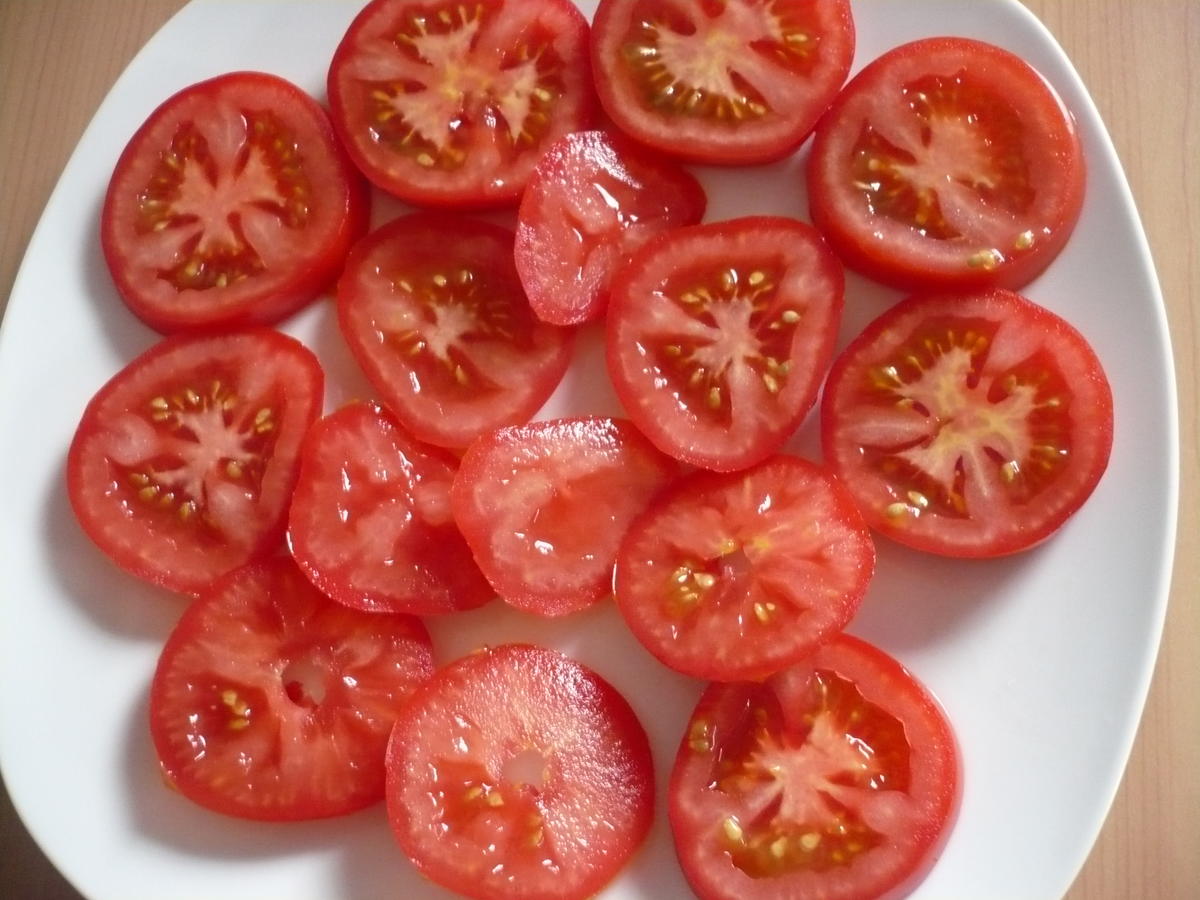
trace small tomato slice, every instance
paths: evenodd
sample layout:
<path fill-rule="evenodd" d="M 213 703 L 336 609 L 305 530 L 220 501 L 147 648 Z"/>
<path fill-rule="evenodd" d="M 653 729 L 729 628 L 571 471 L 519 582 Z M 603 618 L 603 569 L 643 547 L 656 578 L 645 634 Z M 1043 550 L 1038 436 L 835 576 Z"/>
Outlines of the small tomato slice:
<path fill-rule="evenodd" d="M 596 673 L 555 651 L 524 645 L 507 645 L 480 651 L 446 666 L 416 693 L 396 722 L 387 755 L 387 801 L 389 817 L 398 843 L 424 876 L 451 890 L 479 900 L 584 900 L 607 884 L 644 840 L 652 820 L 654 796 L 652 760 L 645 732 L 624 698 Z"/>
<path fill-rule="evenodd" d="M 1099 359 L 1081 334 L 1061 318 L 1010 290 L 997 289 L 982 294 L 912 297 L 877 317 L 841 354 L 830 371 L 822 404 L 822 440 L 826 462 L 844 479 L 870 525 L 899 542 L 921 550 L 951 556 L 992 557 L 1024 550 L 1055 532 L 1089 497 L 1107 467 L 1113 436 L 1113 397 Z"/>

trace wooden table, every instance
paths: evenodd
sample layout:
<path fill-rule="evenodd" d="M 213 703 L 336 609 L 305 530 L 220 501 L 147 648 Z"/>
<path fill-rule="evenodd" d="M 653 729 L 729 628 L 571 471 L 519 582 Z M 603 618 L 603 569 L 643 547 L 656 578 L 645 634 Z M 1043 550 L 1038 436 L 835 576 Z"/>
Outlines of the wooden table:
<path fill-rule="evenodd" d="M 1138 738 L 1122 787 L 1097 845 L 1068 897 L 1072 900 L 1187 900 L 1200 896 L 1200 603 L 1200 531 L 1195 511 L 1200 500 L 1200 433 L 1196 414 L 1200 336 L 1200 56 L 1200 2 L 1180 0 L 1026 0 L 1072 57 L 1107 123 L 1127 173 L 1150 240 L 1167 305 L 1177 366 L 1181 422 L 1182 496 L 1174 585 L 1161 654 Z M 112 83 L 139 48 L 183 2 L 179 0 L 0 0 L 0 308 L 2 312 L 31 232 L 72 148 Z M 50 866 L 22 828 L 4 794 L 0 814 L 0 894 L 21 900 L 56 900 L 79 897 Z"/>

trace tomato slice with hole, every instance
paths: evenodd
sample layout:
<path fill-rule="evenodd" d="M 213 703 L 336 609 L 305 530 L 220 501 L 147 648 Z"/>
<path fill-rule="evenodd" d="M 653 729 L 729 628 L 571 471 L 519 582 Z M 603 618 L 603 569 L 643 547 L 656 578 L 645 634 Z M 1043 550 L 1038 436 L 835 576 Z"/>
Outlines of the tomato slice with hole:
<path fill-rule="evenodd" d="M 391 727 L 405 699 L 433 670 L 431 643 L 424 626 L 415 617 L 350 610 L 331 601 L 310 584 L 290 560 L 283 557 L 241 568 L 217 582 L 187 609 L 166 642 L 157 666 L 150 694 L 150 729 L 166 780 L 190 800 L 223 814 L 257 820 L 302 820 L 341 815 L 381 800 L 384 792 L 384 758 Z"/>
<path fill-rule="evenodd" d="M 1108 464 L 1113 434 L 1112 393 L 1099 360 L 1083 335 L 1057 315 L 1010 291 L 999 289 L 974 295 L 956 294 L 908 298 L 876 319 L 838 357 L 827 380 L 821 414 L 824 458 L 848 485 L 869 524 L 892 539 L 920 550 L 951 556 L 992 557 L 1027 549 L 1055 532 L 1090 496 Z"/>
<path fill-rule="evenodd" d="M 871 536 L 848 491 L 822 467 L 797 457 L 778 456 L 740 473 L 694 472 L 667 489 L 632 523 L 619 548 L 614 593 L 620 612 L 637 639 L 664 664 L 694 678 L 723 681 L 761 678 L 797 661 L 846 626 L 859 607 L 874 570 L 875 550 Z"/>
<path fill-rule="evenodd" d="M 318 422 L 310 431 L 302 449 L 299 476 L 290 508 L 288 538 L 294 559 L 314 584 L 337 602 L 360 610 L 431 615 L 479 607 L 494 597 L 493 590 L 475 564 L 470 550 L 453 521 L 449 493 L 459 460 L 445 450 L 416 442 L 377 405 L 358 401 L 343 407 Z"/>
<path fill-rule="evenodd" d="M 506 602 L 525 611 L 550 617 L 577 611 L 610 594 L 617 547 L 631 521 L 678 471 L 675 462 L 655 449 L 628 421 L 597 416 L 542 421 L 501 429 L 482 437 L 467 448 L 451 494 L 455 518 L 485 575 Z"/>
<path fill-rule="evenodd" d="M 849 0 L 735 0 L 682 3 L 665 0 L 601 0 L 592 27 L 592 61 L 597 93 L 604 110 L 622 130 L 648 146 L 694 162 L 734 165 L 766 162 L 790 154 L 805 140 L 848 76 L 855 49 L 855 33 Z"/>
<path fill-rule="evenodd" d="M 560 136 L 587 126 L 595 107 L 587 56 L 588 22 L 570 0 L 481 0 L 469 4 L 451 0 L 373 0 L 356 17 L 334 53 L 328 76 L 328 95 L 334 124 L 355 163 L 375 185 L 413 204 L 456 208 L 516 205 L 537 159 Z"/>
<path fill-rule="evenodd" d="M 765 459 L 784 444 L 812 406 L 834 351 L 843 304 L 844 276 L 841 266 L 813 228 L 794 220 L 775 217 L 753 217 L 676 229 L 656 237 L 636 253 L 614 282 L 608 318 L 607 363 L 614 387 L 631 420 L 663 451 L 687 463 L 720 471 L 740 469 Z"/>
<path fill-rule="evenodd" d="M 69 499 L 78 521 L 94 543 L 125 571 L 171 590 L 195 594 L 226 572 L 281 548 L 288 505 L 295 482 L 301 441 L 322 410 L 324 376 L 316 356 L 294 339 L 264 328 L 219 335 L 169 337 L 136 358 L 104 385 L 86 407 L 70 447 L 66 472 Z"/>
<path fill-rule="evenodd" d="M 387 756 L 387 806 L 392 827 L 399 844 L 424 876 L 457 893 L 481 900 L 570 900 L 591 897 L 613 878 L 644 840 L 652 820 L 654 796 L 652 760 L 645 732 L 625 699 L 599 675 L 556 651 L 525 645 L 505 645 L 476 652 L 445 667 L 417 691 L 396 722 Z"/>
<path fill-rule="evenodd" d="M 513 232 L 491 223 L 446 214 L 418 213 L 392 221 L 366 237 L 353 249 L 338 287 L 338 322 L 352 353 L 392 413 L 418 440 L 446 447 L 464 447 L 478 435 L 498 427 L 527 421 L 549 397 L 570 365 L 571 332 L 537 321 L 522 289 L 513 259 Z"/>
<path fill-rule="evenodd" d="M 122 299 L 142 321 L 161 332 L 275 323 L 310 301 L 334 283 L 350 245 L 366 231 L 370 199 L 364 182 L 340 147 L 324 109 L 298 87 L 274 75 L 237 71 L 187 87 L 161 104 L 131 138 L 116 166 L 106 194 L 101 219 L 101 241 L 106 261 Z"/>
<path fill-rule="evenodd" d="M 1063 248 L 1079 216 L 1085 187 L 1085 162 L 1073 117 L 1044 78 L 1020 58 L 996 46 L 962 38 L 934 38 L 903 45 L 872 62 L 848 84 L 817 128 L 806 174 L 812 219 L 849 266 L 882 282 L 913 291 L 979 289 L 995 286 L 1019 288 L 1037 276 Z"/>
<path fill-rule="evenodd" d="M 810 896 L 841 900 L 902 896 L 926 875 L 951 827 L 960 794 L 958 753 L 952 729 L 938 703 L 906 669 L 880 649 L 850 635 L 839 635 L 806 659 L 758 684 L 709 685 L 694 711 L 676 757 L 669 787 L 669 815 L 678 857 L 684 874 L 700 900 L 773 900 Z"/>
<path fill-rule="evenodd" d="M 536 167 L 520 204 L 515 247 L 517 268 L 534 312 L 543 320 L 557 325 L 573 325 L 603 317 L 613 274 L 649 237 L 673 227 L 695 224 L 702 219 L 708 201 L 702 187 L 692 174 L 669 160 L 654 155 L 617 136 L 599 130 L 569 134 L 549 148 Z"/>

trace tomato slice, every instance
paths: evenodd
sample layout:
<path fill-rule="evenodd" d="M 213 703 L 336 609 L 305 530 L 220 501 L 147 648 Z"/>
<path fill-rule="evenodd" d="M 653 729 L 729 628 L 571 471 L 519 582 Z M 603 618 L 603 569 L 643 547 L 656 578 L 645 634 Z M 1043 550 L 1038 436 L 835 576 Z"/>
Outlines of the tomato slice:
<path fill-rule="evenodd" d="M 678 751 L 669 787 L 669 813 L 677 854 L 685 875 L 700 900 L 771 900 L 805 897 L 845 900 L 901 896 L 923 878 L 948 833 L 959 798 L 958 754 L 953 732 L 938 703 L 895 659 L 860 639 L 840 634 L 805 660 L 759 684 L 713 684 L 702 695 Z"/>
<path fill-rule="evenodd" d="M 588 23 L 570 0 L 373 0 L 356 17 L 334 53 L 328 76 L 328 92 L 333 121 L 354 162 L 375 185 L 409 202 L 426 206 L 474 207 L 516 205 L 537 159 L 558 137 L 587 125 L 595 106 L 587 57 Z"/>
<path fill-rule="evenodd" d="M 142 321 L 161 332 L 275 323 L 313 299 L 335 281 L 349 247 L 367 228 L 369 196 L 364 182 L 342 150 L 324 110 L 298 87 L 274 75 L 237 71 L 187 87 L 161 104 L 132 137 L 119 160 L 108 187 L 101 218 L 101 241 L 106 261 L 122 299 Z"/>
<path fill-rule="evenodd" d="M 760 163 L 780 158 L 798 148 L 847 78 L 854 54 L 855 33 L 849 0 L 734 0 L 682 3 L 669 0 L 601 0 L 592 25 L 592 63 L 598 96 L 605 111 L 621 129 L 652 148 L 695 162 L 722 164 Z"/>
<path fill-rule="evenodd" d="M 779 456 L 739 473 L 698 472 L 675 483 L 632 523 L 619 548 L 615 580 L 615 602 L 633 634 L 664 664 L 695 678 L 725 681 L 761 678 L 797 661 L 846 626 L 859 607 L 874 570 L 875 552 L 870 533 L 848 492 L 822 467 L 797 457 Z"/>
<path fill-rule="evenodd" d="M 1063 319 L 1019 295 L 1000 289 L 980 294 L 913 297 L 886 311 L 847 347 L 831 369 L 822 405 L 822 440 L 826 461 L 845 481 L 870 524 L 889 537 L 920 550 L 952 556 L 992 557 L 1027 549 L 1055 532 L 1089 497 L 1107 467 L 1113 435 L 1112 394 L 1100 362 L 1082 335 Z"/>
<path fill-rule="evenodd" d="M 629 416 L 659 449 L 687 463 L 720 471 L 736 470 L 759 462 L 780 448 L 814 404 L 822 378 L 833 355 L 843 304 L 844 276 L 841 266 L 813 228 L 789 218 L 752 217 L 671 230 L 648 242 L 621 271 L 614 284 L 608 318 L 607 363 L 614 387 Z"/>
<path fill-rule="evenodd" d="M 389 817 L 399 845 L 426 877 L 462 895 L 483 900 L 572 900 L 590 897 L 611 880 L 645 838 L 652 820 L 654 796 L 652 760 L 645 732 L 624 698 L 596 673 L 555 651 L 524 645 L 507 645 L 480 651 L 448 665 L 417 691 L 396 722 L 388 752 L 387 798 Z"/>
<path fill-rule="evenodd" d="M 280 558 L 239 569 L 219 581 L 186 610 L 163 648 L 151 687 L 150 730 L 167 780 L 193 802 L 226 815 L 262 820 L 300 820 L 342 815 L 383 799 L 385 750 L 393 721 L 410 692 L 433 673 L 432 651 L 428 633 L 418 619 L 408 616 L 359 612 L 334 603 L 315 589 L 289 559 Z"/>
<path fill-rule="evenodd" d="M 85 409 L 66 460 L 68 493 L 75 515 L 90 538 L 123 569 L 151 582 L 179 592 L 197 593 L 223 574 L 280 547 L 288 504 L 295 482 L 301 441 L 322 410 L 324 376 L 317 358 L 299 342 L 271 330 L 253 329 L 224 335 L 168 337 L 135 359 L 101 388 Z"/>
<path fill-rule="evenodd" d="M 817 129 L 807 171 L 812 219 L 849 266 L 873 278 L 908 290 L 963 290 L 1000 286 L 1017 289 L 1037 276 L 1063 248 L 1079 216 L 1085 185 L 1085 164 L 1074 119 L 1049 84 L 1026 62 L 997 46 L 961 38 L 935 38 L 902 45 L 872 62 L 848 84 Z"/>
<path fill-rule="evenodd" d="M 451 494 L 455 518 L 485 575 L 502 598 L 515 607 L 541 615 L 556 616 L 577 611 L 610 594 L 617 548 L 628 525 L 677 471 L 674 461 L 661 454 L 627 421 L 595 416 L 542 421 L 501 429 L 479 438 L 466 451 Z"/>
<path fill-rule="evenodd" d="M 601 318 L 606 310 L 611 280 L 616 269 L 651 236 L 673 227 L 699 223 L 705 211 L 707 198 L 698 181 L 684 169 L 601 130 L 572 133 L 553 144 L 539 162 L 521 200 L 515 247 L 517 268 L 534 312 L 543 320 L 557 325 L 572 325 Z"/>
<path fill-rule="evenodd" d="M 487 430 L 528 420 L 548 399 L 569 366 L 572 341 L 569 331 L 539 322 L 530 309 L 514 266 L 512 231 L 489 223 L 446 214 L 418 213 L 392 221 L 363 239 L 352 252 L 338 287 L 339 324 L 353 354 L 392 413 L 417 439 L 440 446 L 462 447 Z"/>

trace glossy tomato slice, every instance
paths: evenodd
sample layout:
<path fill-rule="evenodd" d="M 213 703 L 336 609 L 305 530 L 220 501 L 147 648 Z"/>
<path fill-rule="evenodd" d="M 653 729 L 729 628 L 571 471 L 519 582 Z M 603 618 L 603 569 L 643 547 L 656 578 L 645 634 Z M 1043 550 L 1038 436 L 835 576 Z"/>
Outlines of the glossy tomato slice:
<path fill-rule="evenodd" d="M 462 447 L 491 428 L 527 421 L 549 397 L 570 364 L 571 340 L 569 331 L 539 322 L 531 311 L 514 267 L 512 231 L 489 223 L 445 214 L 419 213 L 397 219 L 369 235 L 354 248 L 338 287 L 339 324 L 351 351 L 392 413 L 420 440 L 441 446 Z"/>
<path fill-rule="evenodd" d="M 494 593 L 474 562 L 471 552 L 455 525 L 450 506 L 450 490 L 459 460 L 443 449 L 421 444 L 407 435 L 381 408 L 357 401 L 325 417 L 311 429 L 302 450 L 300 471 L 290 510 L 288 536 L 293 557 L 316 586 L 339 603 L 363 610 L 429 615 L 479 607 L 494 597 Z"/>
<path fill-rule="evenodd" d="M 225 814 L 258 820 L 300 820 L 340 815 L 381 800 L 384 789 L 384 755 L 392 724 L 404 700 L 433 670 L 430 638 L 418 619 L 408 616 L 359 612 L 334 603 L 314 588 L 288 558 L 280 558 L 239 569 L 215 584 L 186 610 L 161 652 L 150 695 L 151 734 L 167 780 L 193 802 Z"/>
<path fill-rule="evenodd" d="M 604 316 L 612 275 L 634 250 L 654 235 L 673 227 L 700 222 L 708 200 L 698 181 L 686 170 L 601 130 L 572 133 L 556 142 L 540 160 L 522 198 L 516 235 L 515 252 L 518 271 L 535 313 L 544 321 L 570 326 Z"/>
<path fill-rule="evenodd" d="M 195 594 L 226 572 L 280 548 L 303 436 L 321 412 L 324 376 L 316 357 L 297 341 L 271 330 L 255 329 L 222 335 L 170 337 L 149 349 L 113 377 L 88 403 L 74 437 L 67 461 L 68 494 L 77 519 L 91 539 L 122 568 L 139 577 L 173 590 Z"/>
<path fill-rule="evenodd" d="M 313 299 L 336 279 L 348 248 L 366 230 L 369 201 L 366 186 L 341 149 L 324 110 L 299 88 L 273 75 L 240 71 L 192 85 L 163 102 L 136 132 L 119 159 L 106 194 L 101 221 L 101 241 L 107 263 L 123 300 L 140 319 L 161 332 L 276 322 Z"/>
<path fill-rule="evenodd" d="M 652 819 L 654 795 L 652 760 L 646 735 L 627 702 L 599 675 L 555 651 L 520 644 L 482 650 L 447 666 L 418 691 L 397 720 L 388 751 L 387 803 L 390 820 L 399 845 L 425 876 L 457 893 L 482 900 L 573 900 L 591 897 L 612 879 L 645 838 Z"/>
<path fill-rule="evenodd" d="M 592 60 L 597 92 L 606 112 L 621 129 L 646 145 L 694 162 L 725 164 L 759 163 L 783 157 L 800 146 L 847 77 L 854 54 L 855 35 L 849 0 L 735 0 L 683 3 L 664 0 L 601 0 L 592 25 Z"/>
<path fill-rule="evenodd" d="M 585 607 L 611 593 L 613 568 L 619 543 L 629 524 L 678 470 L 675 462 L 655 449 L 628 421 L 594 417 L 547 420 L 501 429 L 481 437 L 466 450 L 452 492 L 454 515 L 482 570 L 501 597 L 517 608 L 543 615 L 563 615 Z"/>
<path fill-rule="evenodd" d="M 614 284 L 608 317 L 607 364 L 615 389 L 629 416 L 657 447 L 685 462 L 720 471 L 739 469 L 762 460 L 783 446 L 812 406 L 833 353 L 843 305 L 843 269 L 813 228 L 792 219 L 753 217 L 674 230 L 652 239 L 624 266 Z"/>
<path fill-rule="evenodd" d="M 1080 333 L 1057 315 L 1012 292 L 998 289 L 982 294 L 915 297 L 897 304 L 869 325 L 838 357 L 827 380 L 822 409 L 822 440 L 826 462 L 843 478 L 871 526 L 898 541 L 921 550 L 954 556 L 991 557 L 1023 550 L 1052 534 L 1090 495 L 1107 467 L 1113 436 L 1113 398 L 1099 359 Z"/>
<path fill-rule="evenodd" d="M 911 290 L 978 289 L 992 286 L 1021 287 L 1039 274 L 1061 250 L 1077 221 L 1084 193 L 1085 165 L 1074 119 L 1042 76 L 1017 56 L 990 44 L 959 38 L 935 38 L 902 45 L 871 63 L 845 88 L 816 131 L 807 171 L 812 219 L 849 266 L 883 282 Z"/>
<path fill-rule="evenodd" d="M 959 797 L 958 755 L 952 730 L 937 702 L 897 661 L 862 640 L 840 634 L 805 660 L 759 684 L 712 684 L 701 697 L 678 751 L 669 788 L 670 821 L 682 870 L 700 900 L 772 900 L 807 897 L 848 900 L 901 896 L 925 875 L 948 832 Z"/>
<path fill-rule="evenodd" d="M 620 546 L 615 577 L 616 603 L 634 635 L 665 665 L 696 678 L 724 681 L 760 678 L 793 663 L 846 626 L 858 608 L 874 570 L 875 552 L 872 539 L 848 492 L 820 466 L 796 457 L 777 456 L 751 469 L 731 474 L 698 472 L 675 483 L 632 523 Z"/>
<path fill-rule="evenodd" d="M 570 0 L 374 0 L 357 16 L 337 48 L 328 74 L 328 92 L 333 120 L 352 158 L 370 180 L 381 188 L 414 204 L 434 206 L 478 207 L 516 204 L 538 158 L 558 137 L 587 125 L 594 107 L 587 56 L 588 23 Z"/>

